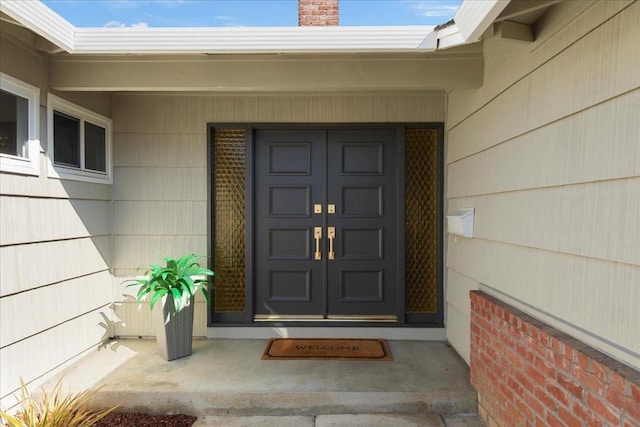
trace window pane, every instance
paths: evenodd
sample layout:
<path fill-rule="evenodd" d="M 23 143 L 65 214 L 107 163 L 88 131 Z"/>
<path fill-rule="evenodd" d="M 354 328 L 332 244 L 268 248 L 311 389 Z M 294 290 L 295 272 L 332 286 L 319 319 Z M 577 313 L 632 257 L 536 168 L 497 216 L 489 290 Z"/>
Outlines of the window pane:
<path fill-rule="evenodd" d="M 28 100 L 10 93 L 0 90 L 0 153 L 26 157 L 26 147 L 28 136 Z"/>
<path fill-rule="evenodd" d="M 77 167 L 80 168 L 80 143 L 79 126 L 80 122 L 79 119 L 69 116 L 59 112 L 54 112 L 54 162 L 57 164 Z"/>
<path fill-rule="evenodd" d="M 93 124 L 85 121 L 85 169 L 106 172 L 106 130 L 102 127 Z"/>

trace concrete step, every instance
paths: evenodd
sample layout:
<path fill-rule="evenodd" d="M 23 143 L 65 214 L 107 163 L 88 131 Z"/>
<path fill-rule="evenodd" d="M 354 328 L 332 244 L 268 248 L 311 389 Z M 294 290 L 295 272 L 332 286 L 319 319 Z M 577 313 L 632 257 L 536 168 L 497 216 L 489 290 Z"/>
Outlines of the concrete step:
<path fill-rule="evenodd" d="M 461 414 L 474 414 L 477 409 L 477 394 L 470 384 L 468 367 L 448 345 L 442 342 L 389 341 L 393 362 L 378 361 L 285 360 L 267 361 L 259 359 L 266 343 L 262 340 L 217 340 L 195 341 L 193 355 L 167 363 L 157 355 L 155 340 L 123 340 L 108 344 L 106 348 L 93 352 L 65 371 L 63 383 L 74 392 L 100 387 L 93 400 L 94 408 L 99 409 L 120 405 L 120 410 L 152 413 L 183 413 L 198 416 L 227 416 L 242 417 L 275 416 L 314 417 L 366 414 L 384 417 L 388 414 L 418 415 L 435 414 L 445 417 Z"/>
<path fill-rule="evenodd" d="M 320 427 L 484 427 L 477 416 L 470 415 L 445 418 L 432 414 L 350 414 L 346 415 L 321 415 L 316 417 L 308 416 L 245 416 L 241 417 L 221 416 L 214 416 L 200 417 L 193 427 Z"/>

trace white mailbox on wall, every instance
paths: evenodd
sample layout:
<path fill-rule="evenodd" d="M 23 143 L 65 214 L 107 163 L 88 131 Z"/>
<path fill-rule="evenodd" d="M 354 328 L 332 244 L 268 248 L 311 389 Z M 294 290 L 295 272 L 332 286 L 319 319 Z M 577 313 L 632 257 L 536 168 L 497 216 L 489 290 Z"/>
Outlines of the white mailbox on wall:
<path fill-rule="evenodd" d="M 474 208 L 461 208 L 447 215 L 447 221 L 448 233 L 458 236 L 469 237 L 474 237 Z"/>

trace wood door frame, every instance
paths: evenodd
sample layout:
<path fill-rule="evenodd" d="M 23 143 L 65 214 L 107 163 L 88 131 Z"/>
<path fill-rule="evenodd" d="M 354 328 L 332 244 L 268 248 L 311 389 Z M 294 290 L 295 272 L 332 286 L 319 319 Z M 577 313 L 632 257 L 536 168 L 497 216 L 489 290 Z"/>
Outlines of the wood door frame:
<path fill-rule="evenodd" d="M 223 313 L 215 313 L 214 304 L 207 310 L 208 326 L 259 326 L 272 327 L 276 322 L 278 326 L 312 326 L 317 327 L 332 326 L 385 327 L 416 327 L 425 326 L 444 327 L 444 277 L 444 259 L 443 248 L 444 232 L 443 223 L 444 213 L 443 208 L 437 210 L 438 238 L 437 249 L 438 257 L 437 261 L 438 281 L 436 298 L 439 309 L 435 314 L 426 317 L 410 315 L 413 321 L 409 324 L 405 310 L 405 267 L 404 247 L 405 217 L 405 157 L 405 129 L 415 128 L 426 129 L 434 129 L 438 131 L 438 172 L 439 184 L 437 190 L 441 207 L 444 200 L 444 123 L 410 123 L 399 122 L 395 123 L 211 123 L 207 124 L 207 237 L 208 266 L 213 269 L 215 252 L 214 248 L 215 222 L 213 218 L 213 195 L 215 191 L 213 176 L 215 164 L 215 150 L 213 150 L 213 140 L 215 129 L 232 129 L 245 130 L 245 312 Z M 261 129 L 359 129 L 396 128 L 396 145 L 397 179 L 396 190 L 401 196 L 402 202 L 397 205 L 397 272 L 396 277 L 398 281 L 397 293 L 397 323 L 325 321 L 302 322 L 304 321 L 253 322 L 255 285 L 254 270 L 254 251 L 255 227 L 253 214 L 254 210 L 255 150 L 255 131 Z M 216 292 L 212 291 L 212 302 Z"/>

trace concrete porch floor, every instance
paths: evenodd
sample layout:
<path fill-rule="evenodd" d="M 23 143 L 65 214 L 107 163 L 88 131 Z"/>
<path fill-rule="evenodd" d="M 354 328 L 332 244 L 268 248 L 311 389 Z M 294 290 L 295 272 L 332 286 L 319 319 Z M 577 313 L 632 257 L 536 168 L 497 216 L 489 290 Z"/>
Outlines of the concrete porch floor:
<path fill-rule="evenodd" d="M 264 361 L 260 359 L 266 340 L 219 340 L 195 340 L 191 357 L 165 362 L 157 353 L 155 340 L 119 340 L 109 342 L 99 350 L 93 351 L 45 384 L 45 389 L 51 388 L 62 376 L 65 388 L 75 392 L 91 388 L 102 387 L 92 401 L 97 409 L 121 404 L 120 411 L 138 411 L 150 413 L 182 413 L 199 416 L 196 426 L 414 426 L 482 426 L 476 415 L 478 397 L 469 382 L 469 370 L 463 360 L 445 342 L 403 341 L 389 341 L 393 362 L 318 361 Z"/>

